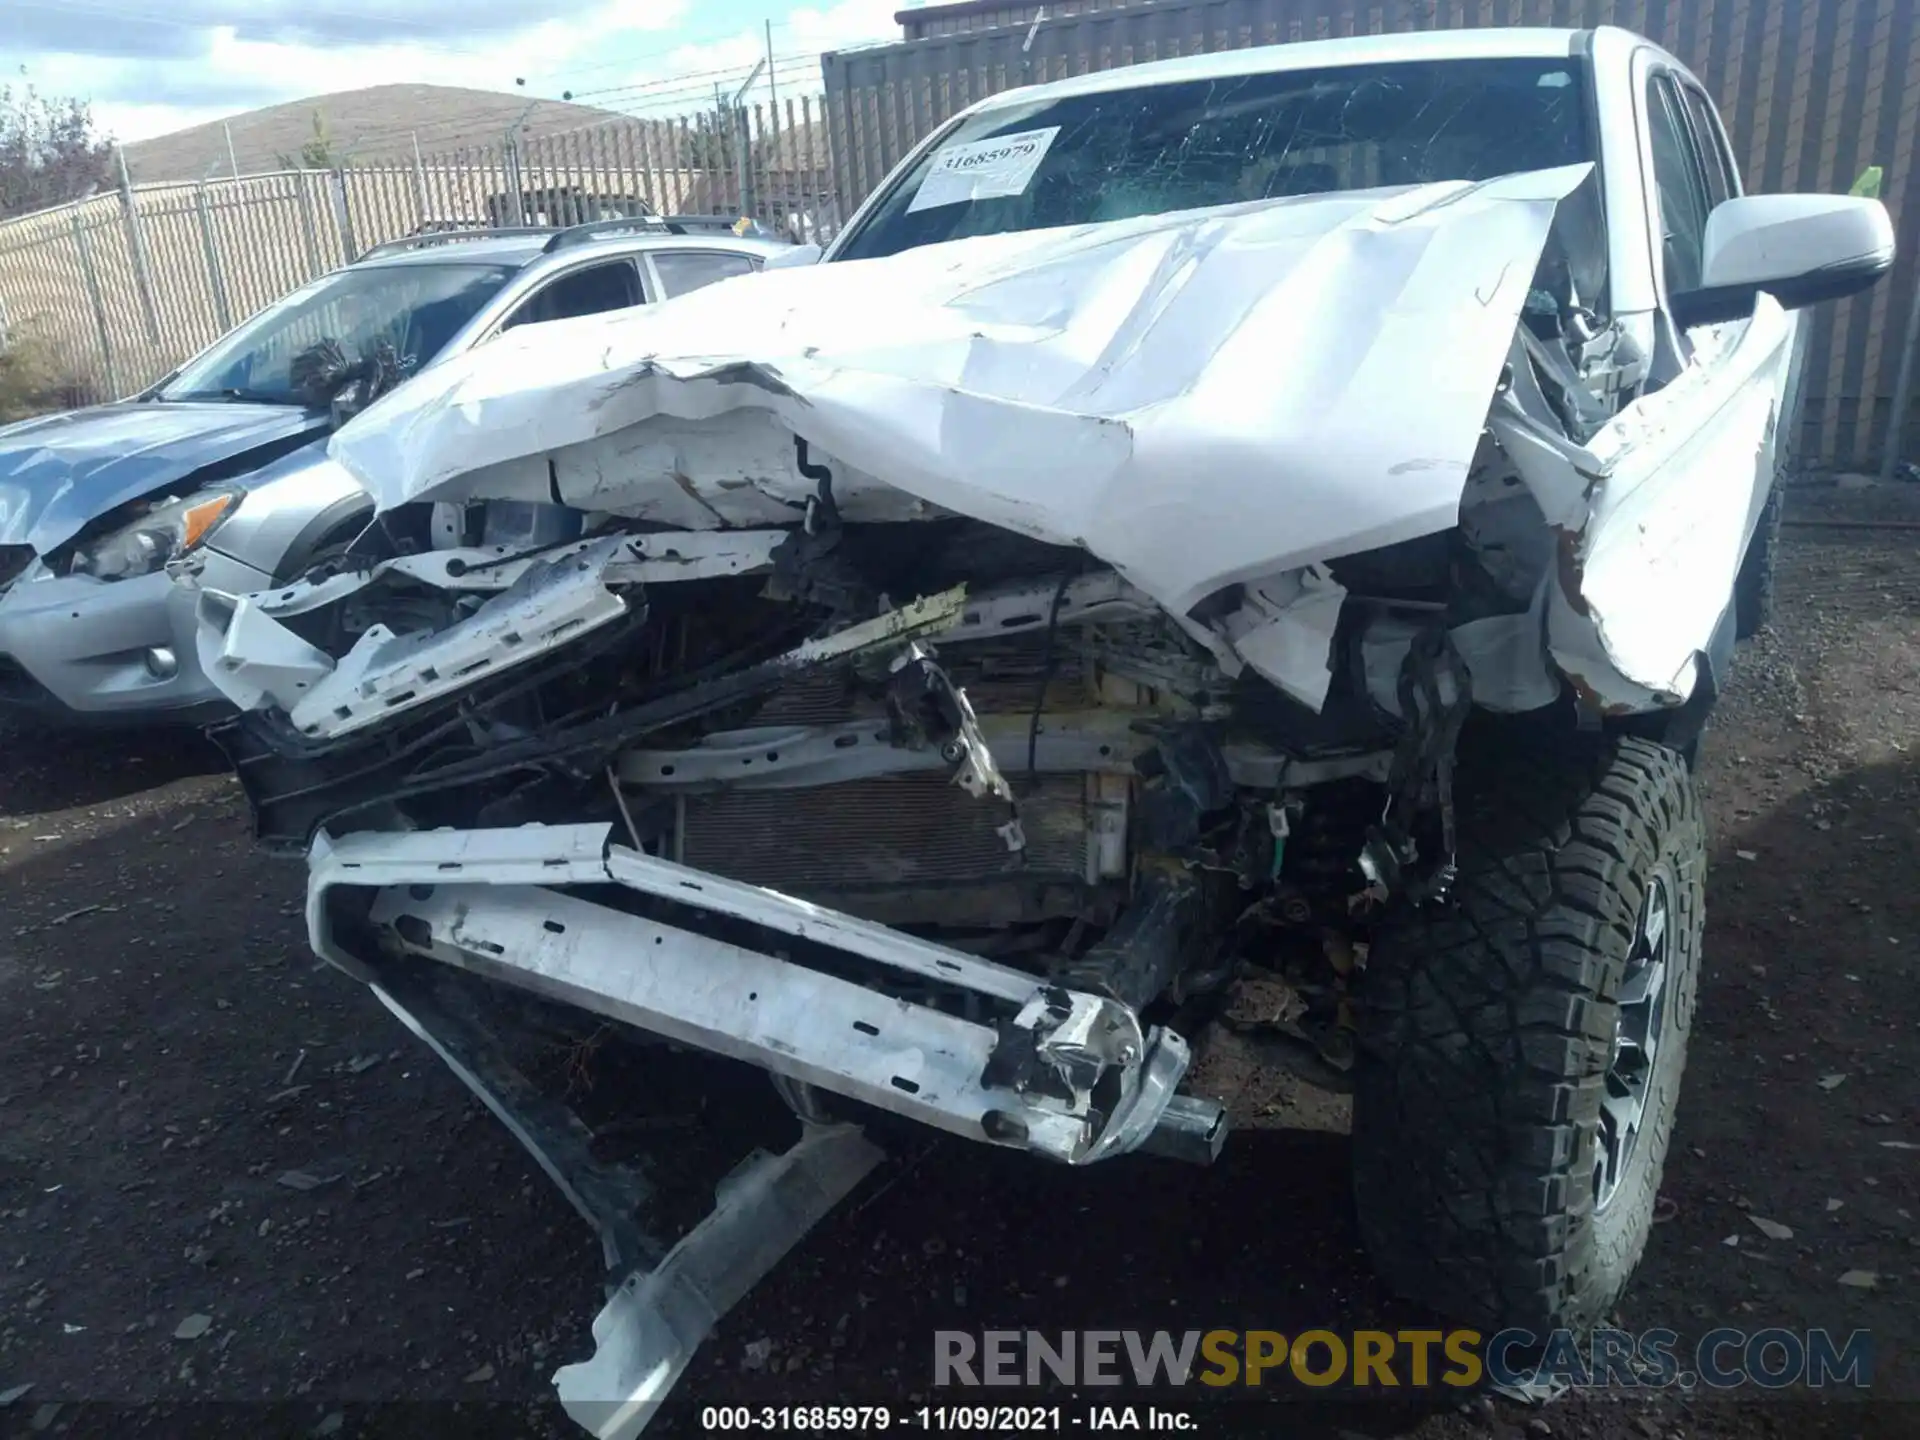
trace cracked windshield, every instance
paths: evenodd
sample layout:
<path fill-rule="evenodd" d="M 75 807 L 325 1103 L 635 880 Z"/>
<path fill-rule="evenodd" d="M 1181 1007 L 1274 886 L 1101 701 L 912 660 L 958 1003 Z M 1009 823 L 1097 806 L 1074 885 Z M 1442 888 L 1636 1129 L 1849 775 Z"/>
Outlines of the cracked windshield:
<path fill-rule="evenodd" d="M 995 109 L 962 122 L 902 180 L 835 258 L 876 258 L 921 245 L 974 236 L 1105 221 L 1288 196 L 1496 176 L 1589 160 L 1583 92 L 1573 67 L 1561 61 L 1500 60 L 1485 62 L 1407 63 L 1206 80 L 1072 96 Z"/>

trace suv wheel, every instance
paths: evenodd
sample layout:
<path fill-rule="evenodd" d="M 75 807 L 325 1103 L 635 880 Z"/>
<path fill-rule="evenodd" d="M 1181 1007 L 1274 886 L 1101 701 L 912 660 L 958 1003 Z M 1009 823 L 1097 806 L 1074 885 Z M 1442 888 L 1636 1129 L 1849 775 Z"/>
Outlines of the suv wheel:
<path fill-rule="evenodd" d="M 1640 739 L 1616 738 L 1574 753 L 1465 745 L 1461 756 L 1460 873 L 1450 904 L 1400 916 L 1376 934 L 1362 979 L 1354 1110 L 1354 1184 L 1361 1233 L 1377 1269 L 1394 1288 L 1450 1316 L 1491 1327 L 1586 1328 L 1609 1313 L 1645 1248 L 1667 1151 L 1695 999 L 1703 920 L 1704 828 L 1687 765 L 1676 753 Z"/>

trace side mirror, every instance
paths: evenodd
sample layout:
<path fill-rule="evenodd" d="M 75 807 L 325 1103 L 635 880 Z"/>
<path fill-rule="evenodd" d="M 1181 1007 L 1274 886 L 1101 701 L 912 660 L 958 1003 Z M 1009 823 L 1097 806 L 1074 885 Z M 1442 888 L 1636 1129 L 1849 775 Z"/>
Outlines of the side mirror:
<path fill-rule="evenodd" d="M 1749 316 L 1759 293 L 1771 294 L 1783 308 L 1794 309 L 1850 295 L 1870 287 L 1891 269 L 1895 250 L 1894 228 L 1884 205 L 1877 199 L 1821 193 L 1733 197 L 1717 205 L 1708 217 L 1703 243 L 1701 288 L 1672 298 L 1675 321 L 1684 328 Z"/>
<path fill-rule="evenodd" d="M 824 253 L 820 245 L 809 243 L 794 246 L 775 253 L 764 262 L 762 269 L 767 270 L 790 268 L 818 263 Z"/>

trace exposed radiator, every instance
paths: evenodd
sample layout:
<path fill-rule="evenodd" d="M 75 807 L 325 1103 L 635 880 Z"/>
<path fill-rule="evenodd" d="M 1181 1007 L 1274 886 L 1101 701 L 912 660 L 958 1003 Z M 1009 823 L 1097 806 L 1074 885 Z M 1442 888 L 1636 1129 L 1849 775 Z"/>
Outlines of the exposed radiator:
<path fill-rule="evenodd" d="M 1088 885 L 1125 879 L 1127 787 L 1125 777 L 1073 774 L 1042 775 L 1030 790 L 1022 753 L 997 756 L 1017 792 L 1024 850 L 1011 852 L 999 830 L 1010 818 L 1004 802 L 971 798 L 941 771 L 858 780 L 812 788 L 744 789 L 685 796 L 679 801 L 675 847 L 681 863 L 883 919 L 932 919 L 925 891 L 948 891 L 952 904 L 932 907 L 954 923 L 990 923 L 1082 912 Z M 1045 637 L 1026 636 L 952 648 L 938 657 L 980 714 L 1028 715 L 1045 680 L 1048 710 L 1078 709 L 1093 702 L 1083 656 L 1062 636 L 1049 662 Z M 751 720 L 754 725 L 827 725 L 885 712 L 882 704 L 840 675 L 821 675 L 790 683 L 765 701 Z M 921 897 L 894 913 L 884 897 L 904 900 L 908 891 Z"/>

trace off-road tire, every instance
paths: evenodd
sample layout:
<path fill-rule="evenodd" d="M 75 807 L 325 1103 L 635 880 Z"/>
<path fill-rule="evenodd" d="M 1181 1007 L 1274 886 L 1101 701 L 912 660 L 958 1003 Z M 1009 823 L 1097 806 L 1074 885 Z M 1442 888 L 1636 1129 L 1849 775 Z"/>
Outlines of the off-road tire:
<path fill-rule="evenodd" d="M 1694 1004 L 1703 916 L 1704 830 L 1687 764 L 1669 749 L 1633 737 L 1516 747 L 1510 738 L 1468 735 L 1459 771 L 1460 871 L 1449 905 L 1405 912 L 1376 932 L 1357 993 L 1359 1037 L 1354 1100 L 1354 1188 L 1361 1235 L 1377 1270 L 1392 1288 L 1452 1319 L 1487 1327 L 1584 1328 L 1607 1316 L 1645 1249 L 1669 1140 Z M 1596 1214 L 1595 1156 L 1621 983 L 1645 899 L 1656 876 L 1666 888 L 1669 935 L 1667 1016 L 1649 1078 L 1644 1121 L 1610 1202 Z"/>
<path fill-rule="evenodd" d="M 1736 638 L 1744 640 L 1756 634 L 1771 622 L 1775 597 L 1775 577 L 1784 505 L 1785 475 L 1776 476 L 1737 575 L 1734 596 Z"/>

